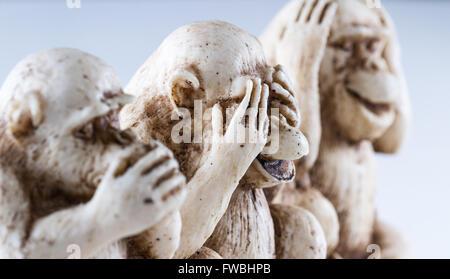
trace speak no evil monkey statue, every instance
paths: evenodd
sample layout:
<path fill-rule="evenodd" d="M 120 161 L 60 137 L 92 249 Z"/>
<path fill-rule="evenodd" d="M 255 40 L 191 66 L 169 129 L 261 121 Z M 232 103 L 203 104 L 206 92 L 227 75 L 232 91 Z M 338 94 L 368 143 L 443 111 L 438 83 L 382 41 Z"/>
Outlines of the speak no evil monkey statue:
<path fill-rule="evenodd" d="M 132 132 L 120 130 L 118 126 L 118 114 L 121 107 L 133 98 L 123 93 L 115 72 L 96 57 L 74 49 L 54 49 L 33 54 L 21 61 L 11 72 L 2 87 L 0 94 L 0 258 L 63 258 L 67 256 L 67 248 L 77 244 L 83 257 L 126 257 L 127 242 L 126 237 L 138 234 L 151 227 L 171 212 L 178 209 L 185 196 L 185 181 L 170 150 L 153 140 L 146 145 L 137 142 Z"/>
<path fill-rule="evenodd" d="M 392 20 L 382 8 L 369 8 L 363 0 L 337 0 L 338 7 L 324 51 L 319 74 L 311 77 L 319 83 L 312 88 L 305 87 L 308 78 L 303 69 L 309 63 L 308 59 L 299 59 L 303 52 L 308 52 L 321 43 L 319 36 L 306 34 L 321 34 L 314 23 L 304 26 L 300 11 L 327 4 L 323 1 L 295 0 L 286 5 L 273 20 L 261 39 L 270 63 L 284 63 L 288 73 L 292 78 L 302 114 L 303 123 L 313 123 L 303 129 L 309 141 L 311 153 L 306 159 L 298 162 L 296 183 L 286 185 L 274 199 L 273 203 L 305 205 L 317 216 L 327 236 L 329 255 L 356 258 L 367 257 L 367 247 L 371 244 L 379 244 L 382 258 L 399 258 L 407 256 L 407 247 L 401 236 L 390 227 L 376 219 L 374 200 L 376 189 L 374 159 L 375 152 L 395 153 L 402 143 L 409 123 L 410 113 L 408 96 L 400 62 L 399 48 Z M 317 197 L 321 193 L 331 202 L 339 215 L 339 239 L 336 238 L 336 227 L 329 215 L 325 215 L 318 205 L 323 203 L 305 201 L 305 197 Z M 309 39 L 307 44 L 299 43 Z"/>

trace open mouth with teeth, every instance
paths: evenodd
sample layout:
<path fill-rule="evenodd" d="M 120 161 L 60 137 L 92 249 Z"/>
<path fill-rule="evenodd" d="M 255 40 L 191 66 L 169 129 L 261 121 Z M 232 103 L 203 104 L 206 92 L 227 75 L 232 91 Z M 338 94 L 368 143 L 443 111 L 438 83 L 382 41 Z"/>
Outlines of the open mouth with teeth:
<path fill-rule="evenodd" d="M 348 87 L 346 87 L 346 89 L 349 95 L 360 103 L 371 112 L 376 115 L 381 115 L 385 113 L 390 112 L 392 108 L 391 104 L 387 103 L 375 103 L 363 97 L 356 91 Z"/>
<path fill-rule="evenodd" d="M 295 175 L 295 167 L 293 161 L 289 160 L 274 160 L 276 161 L 266 159 L 263 155 L 258 155 L 257 159 L 263 171 L 269 175 L 274 179 L 279 181 L 286 182 L 292 181 Z"/>

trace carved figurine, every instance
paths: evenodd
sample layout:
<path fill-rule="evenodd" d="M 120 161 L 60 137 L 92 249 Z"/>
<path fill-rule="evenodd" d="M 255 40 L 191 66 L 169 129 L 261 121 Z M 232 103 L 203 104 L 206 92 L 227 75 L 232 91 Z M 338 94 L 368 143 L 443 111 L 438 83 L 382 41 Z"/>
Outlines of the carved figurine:
<path fill-rule="evenodd" d="M 118 126 L 118 112 L 122 106 L 133 99 L 123 93 L 115 71 L 97 58 L 77 50 L 69 49 L 53 49 L 34 54 L 21 61 L 10 73 L 0 90 L 0 258 L 64 258 L 75 244 L 82 257 L 127 257 L 125 238 L 139 233 L 151 227 L 180 206 L 186 193 L 184 176 L 179 172 L 177 163 L 169 149 L 154 141 L 148 141 L 148 146 L 137 142 L 130 131 L 121 131 Z"/>
<path fill-rule="evenodd" d="M 158 244 L 139 251 L 142 256 L 154 258 L 172 256 L 176 258 L 186 258 L 192 256 L 208 241 L 198 255 L 213 249 L 220 257 L 274 258 L 274 230 L 269 208 L 261 187 L 274 185 L 294 179 L 295 166 L 291 160 L 300 158 L 308 152 L 308 143 L 299 128 L 300 121 L 296 103 L 289 81 L 281 67 L 269 67 L 266 63 L 261 45 L 257 39 L 246 32 L 228 23 L 214 21 L 194 23 L 181 27 L 169 36 L 138 71 L 124 90 L 138 97 L 133 104 L 125 106 L 120 115 L 120 123 L 124 128 L 130 127 L 144 143 L 153 138 L 160 140 L 173 151 L 188 182 L 188 194 L 180 211 L 181 219 L 171 227 L 181 227 L 180 239 L 171 239 L 173 251 L 161 253 Z M 246 133 L 254 136 L 257 140 L 236 141 L 236 129 L 244 120 Z M 279 137 L 279 148 L 272 150 L 267 141 L 276 140 L 273 130 L 268 136 L 269 123 L 278 123 Z M 167 228 L 162 227 L 146 236 L 153 240 L 156 235 L 165 235 Z M 282 114 L 269 117 L 268 113 L 275 107 Z M 177 129 L 181 124 L 183 128 L 182 133 Z M 244 117 L 250 108 L 250 117 Z M 230 231 L 229 238 L 225 233 L 225 229 Z"/>
<path fill-rule="evenodd" d="M 321 135 L 319 90 L 318 86 L 320 65 L 324 54 L 331 24 L 336 10 L 336 1 L 295 0 L 288 3 L 274 18 L 260 38 L 268 60 L 270 64 L 283 64 L 289 76 L 293 78 L 294 90 L 301 114 L 301 128 L 308 140 L 310 148 L 310 153 L 296 162 L 296 178 L 294 183 L 282 184 L 265 192 L 273 208 L 277 204 L 296 206 L 313 215 L 319 223 L 325 235 L 327 249 L 326 253 L 329 257 L 337 245 L 339 238 L 339 223 L 336 211 L 331 203 L 317 190 L 310 186 L 309 172 L 316 160 L 318 155 Z M 285 238 L 291 242 L 278 245 L 277 257 L 282 258 L 310 258 L 311 254 L 305 253 L 306 249 L 296 248 L 288 251 L 281 250 L 281 247 L 298 247 L 297 243 L 302 241 L 292 238 Z M 301 231 L 306 228 L 299 227 L 296 231 Z M 290 216 L 288 214 L 276 216 Z M 307 241 L 304 246 L 309 247 Z M 280 211 L 279 207 L 276 212 Z M 286 230 L 284 233 L 289 234 Z"/>
<path fill-rule="evenodd" d="M 367 6 L 367 1 L 357 0 L 337 0 L 338 8 L 332 25 L 326 48 L 320 68 L 319 80 L 320 92 L 320 117 L 316 106 L 312 106 L 315 110 L 307 118 L 321 119 L 321 129 L 320 150 L 317 160 L 311 160 L 314 166 L 308 165 L 309 175 L 297 177 L 297 185 L 291 185 L 282 190 L 275 199 L 283 203 L 300 203 L 301 195 L 311 190 L 307 185 L 311 185 L 331 201 L 338 214 L 340 229 L 336 256 L 356 258 L 367 257 L 367 249 L 370 244 L 377 244 L 381 246 L 381 256 L 385 258 L 395 258 L 408 256 L 405 242 L 392 228 L 377 220 L 374 199 L 376 190 L 374 160 L 375 152 L 395 153 L 402 143 L 409 123 L 410 113 L 408 96 L 400 61 L 399 47 L 392 21 L 384 9 Z M 283 63 L 287 53 L 299 53 L 309 47 L 300 48 L 294 39 L 289 45 L 277 42 L 291 32 L 298 32 L 298 39 L 311 37 L 300 27 L 295 31 L 290 31 L 289 22 L 295 15 L 295 11 L 310 6 L 326 5 L 325 1 L 294 0 L 290 2 L 276 17 L 263 37 L 263 43 L 272 63 Z M 292 59 L 292 67 L 286 67 L 289 75 L 294 76 L 295 87 L 299 88 L 308 80 L 302 75 L 293 75 L 300 64 L 294 65 L 296 59 Z M 309 136 L 307 128 L 304 133 L 308 137 L 313 155 L 318 138 Z M 325 231 L 330 231 L 330 225 L 325 221 L 320 221 Z M 310 91 L 315 91 L 308 97 L 317 105 L 315 89 Z M 305 112 L 308 105 L 300 103 L 301 113 Z M 337 243 L 337 238 L 328 252 L 330 256 Z M 296 190 L 299 194 L 296 199 L 292 195 Z M 296 90 L 296 94 L 304 94 L 303 90 Z M 321 210 L 316 210 L 316 218 L 320 214 Z M 310 121 L 317 124 L 317 120 Z"/>

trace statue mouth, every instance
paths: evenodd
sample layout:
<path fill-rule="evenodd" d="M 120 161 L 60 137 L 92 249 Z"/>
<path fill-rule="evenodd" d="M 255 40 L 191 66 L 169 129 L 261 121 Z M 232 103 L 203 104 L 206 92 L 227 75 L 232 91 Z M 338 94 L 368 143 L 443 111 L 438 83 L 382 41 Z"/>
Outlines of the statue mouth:
<path fill-rule="evenodd" d="M 277 180 L 277 181 L 288 182 L 293 180 L 295 175 L 295 167 L 293 161 L 289 160 L 278 160 L 272 161 L 265 159 L 262 155 L 258 155 L 257 160 L 264 171 L 273 178 Z"/>
<path fill-rule="evenodd" d="M 358 102 L 362 104 L 367 110 L 378 116 L 380 116 L 386 113 L 388 113 L 392 111 L 392 106 L 391 104 L 386 102 L 386 103 L 381 102 L 377 103 L 371 101 L 366 98 L 362 97 L 358 92 L 346 86 L 346 90 L 350 96 Z"/>

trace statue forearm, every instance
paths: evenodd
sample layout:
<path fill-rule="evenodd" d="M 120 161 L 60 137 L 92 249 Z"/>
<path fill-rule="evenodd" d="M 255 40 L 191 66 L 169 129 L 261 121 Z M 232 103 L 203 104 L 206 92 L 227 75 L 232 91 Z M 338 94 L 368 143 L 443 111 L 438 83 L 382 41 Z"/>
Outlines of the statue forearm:
<path fill-rule="evenodd" d="M 38 220 L 34 223 L 29 237 L 26 241 L 24 248 L 24 253 L 27 258 L 64 258 L 68 255 L 67 248 L 73 244 L 80 246 L 81 257 L 85 258 L 91 256 L 105 245 L 107 245 L 111 239 L 110 231 L 98 224 L 93 216 L 89 205 L 80 205 L 75 207 L 57 212 Z"/>
<path fill-rule="evenodd" d="M 215 227 L 227 209 L 232 195 L 238 185 L 239 181 L 245 173 L 246 168 L 241 168 L 230 162 L 226 162 L 220 163 L 221 160 L 213 161 L 211 160 L 202 166 L 188 184 L 188 195 L 181 209 L 182 223 L 182 228 L 180 244 L 179 248 L 175 254 L 175 258 L 187 258 L 200 248 L 213 232 Z M 230 155 L 223 158 L 229 160 Z"/>

